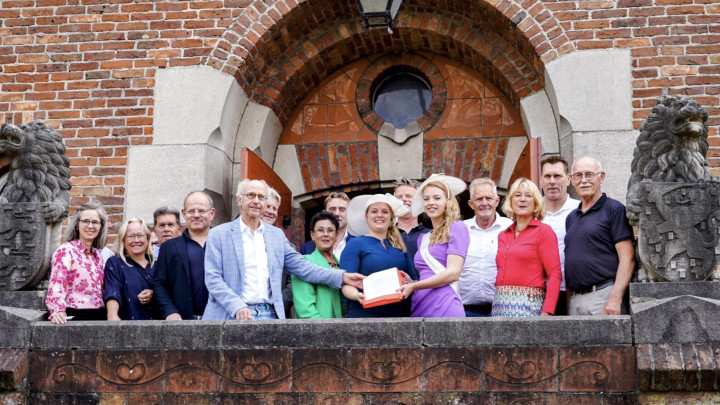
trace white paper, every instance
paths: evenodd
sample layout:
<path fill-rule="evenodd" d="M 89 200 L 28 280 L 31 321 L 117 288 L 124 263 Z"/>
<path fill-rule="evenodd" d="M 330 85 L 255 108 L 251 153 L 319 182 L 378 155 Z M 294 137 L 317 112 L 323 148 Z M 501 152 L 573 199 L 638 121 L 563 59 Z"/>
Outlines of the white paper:
<path fill-rule="evenodd" d="M 363 279 L 363 292 L 365 300 L 370 300 L 384 295 L 395 294 L 400 287 L 400 282 L 397 268 L 392 268 L 382 271 L 376 272 Z"/>

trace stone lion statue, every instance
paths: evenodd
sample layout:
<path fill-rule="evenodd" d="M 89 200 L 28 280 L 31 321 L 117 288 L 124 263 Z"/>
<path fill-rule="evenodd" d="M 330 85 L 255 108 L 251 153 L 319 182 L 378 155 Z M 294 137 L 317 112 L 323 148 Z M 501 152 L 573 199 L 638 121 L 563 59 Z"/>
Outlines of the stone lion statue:
<path fill-rule="evenodd" d="M 659 98 L 657 104 L 640 128 L 640 134 L 636 142 L 631 168 L 632 174 L 628 184 L 627 203 L 628 218 L 632 224 L 637 224 L 639 210 L 638 201 L 638 186 L 644 181 L 677 183 L 709 180 L 714 177 L 710 173 L 706 156 L 708 149 L 708 112 L 695 101 L 686 96 L 664 96 Z"/>
<path fill-rule="evenodd" d="M 696 281 L 717 279 L 719 274 L 716 269 L 720 261 L 718 246 L 720 229 L 720 179 L 710 173 L 707 160 L 708 138 L 707 111 L 695 101 L 685 96 L 667 96 L 658 98 L 658 103 L 641 127 L 633 158 L 627 196 L 627 215 L 631 223 L 638 226 L 638 242 L 637 257 L 640 264 L 639 281 Z"/>
<path fill-rule="evenodd" d="M 27 289 L 41 281 L 47 273 L 51 253 L 59 246 L 62 222 L 68 214 L 70 199 L 69 191 L 71 187 L 69 165 L 61 135 L 51 127 L 39 121 L 34 121 L 25 125 L 15 126 L 4 123 L 0 129 L 0 255 L 0 290 Z"/>

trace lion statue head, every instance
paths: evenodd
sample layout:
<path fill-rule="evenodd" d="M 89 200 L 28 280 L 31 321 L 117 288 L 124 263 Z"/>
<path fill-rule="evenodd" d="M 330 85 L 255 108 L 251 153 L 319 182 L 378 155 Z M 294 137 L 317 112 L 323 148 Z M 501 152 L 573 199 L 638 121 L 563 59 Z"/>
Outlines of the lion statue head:
<path fill-rule="evenodd" d="M 640 128 L 641 133 L 637 140 L 632 165 L 632 173 L 646 179 L 662 182 L 693 182 L 702 180 L 708 177 L 709 173 L 706 155 L 708 150 L 708 128 L 707 124 L 708 112 L 695 101 L 686 96 L 665 96 L 659 98 L 659 101 Z"/>
<path fill-rule="evenodd" d="M 0 155 L 9 159 L 9 170 L 4 188 L 0 193 L 0 197 L 7 202 L 38 202 L 43 203 L 43 213 L 47 223 L 61 222 L 68 213 L 69 205 L 69 191 L 71 187 L 69 165 L 61 135 L 51 127 L 39 121 L 34 121 L 25 125 L 15 126 L 4 123 L 0 129 Z"/>
<path fill-rule="evenodd" d="M 632 173 L 629 181 L 627 199 L 628 217 L 632 223 L 637 223 L 639 193 L 639 184 L 644 181 L 677 183 L 684 182 L 698 182 L 712 178 L 708 166 L 707 156 L 708 148 L 708 112 L 697 102 L 686 96 L 662 96 L 641 126 L 631 167 Z"/>

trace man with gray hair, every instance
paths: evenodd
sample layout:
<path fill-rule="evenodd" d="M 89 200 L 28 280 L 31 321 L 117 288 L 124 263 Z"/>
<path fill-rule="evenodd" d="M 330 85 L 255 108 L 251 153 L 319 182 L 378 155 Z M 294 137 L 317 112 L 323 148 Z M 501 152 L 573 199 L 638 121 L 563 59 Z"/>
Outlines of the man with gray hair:
<path fill-rule="evenodd" d="M 344 283 L 361 288 L 363 275 L 320 267 L 306 260 L 298 253 L 279 228 L 265 224 L 260 220 L 268 198 L 268 185 L 262 180 L 244 180 L 238 184 L 237 201 L 240 215 L 237 219 L 214 228 L 209 232 L 205 260 L 205 281 L 209 294 L 209 299 L 202 319 L 217 320 L 285 319 L 285 313 L 282 294 L 281 276 L 283 269 L 309 283 L 324 284 L 340 289 Z"/>
<path fill-rule="evenodd" d="M 495 283 L 497 272 L 496 258 L 498 246 L 498 234 L 512 224 L 512 220 L 499 215 L 496 210 L 500 200 L 495 182 L 488 178 L 479 178 L 472 181 L 469 188 L 470 192 L 470 199 L 468 203 L 475 213 L 474 217 L 464 221 L 469 230 L 470 242 L 468 251 L 460 277 L 458 281 L 459 292 L 467 317 L 490 317 L 495 291 Z"/>
<path fill-rule="evenodd" d="M 627 314 L 629 309 L 626 293 L 634 268 L 633 230 L 628 221 L 625 206 L 618 201 L 607 197 L 601 190 L 605 175 L 598 160 L 592 157 L 587 156 L 579 159 L 573 164 L 573 173 L 569 176 L 581 200 L 580 207 L 569 214 L 566 220 L 565 253 L 565 272 L 567 289 L 571 291 L 569 303 L 569 315 L 614 315 Z"/>
<path fill-rule="evenodd" d="M 158 257 L 160 246 L 166 241 L 179 236 L 181 231 L 180 224 L 180 212 L 177 208 L 166 206 L 162 206 L 154 211 L 153 216 L 153 220 L 154 224 L 153 231 L 157 238 L 157 243 L 152 246 L 154 255 Z"/>
<path fill-rule="evenodd" d="M 407 214 L 398 218 L 397 226 L 399 230 L 411 258 L 414 258 L 418 248 L 417 242 L 420 235 L 430 232 L 430 229 L 425 228 L 423 224 L 418 222 L 418 217 L 412 215 L 411 209 L 412 201 L 416 193 L 419 183 L 413 180 L 401 177 L 397 179 L 395 188 L 393 193 L 395 197 L 402 201 L 409 209 Z"/>
<path fill-rule="evenodd" d="M 268 197 L 266 207 L 262 215 L 262 221 L 273 226 L 277 226 L 278 211 L 281 203 L 281 196 L 276 190 L 269 186 L 268 191 Z"/>

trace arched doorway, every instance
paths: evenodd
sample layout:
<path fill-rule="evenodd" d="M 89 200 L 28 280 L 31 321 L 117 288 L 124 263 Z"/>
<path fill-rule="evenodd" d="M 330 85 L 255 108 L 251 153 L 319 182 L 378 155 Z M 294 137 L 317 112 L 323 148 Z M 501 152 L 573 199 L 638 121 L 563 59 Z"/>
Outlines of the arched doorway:
<path fill-rule="evenodd" d="M 308 93 L 291 115 L 279 140 L 279 148 L 297 159 L 302 180 L 307 193 L 295 196 L 297 210 L 293 226 L 296 243 L 308 236 L 302 232 L 302 224 L 321 208 L 324 195 L 331 191 L 345 191 L 351 196 L 372 192 L 392 192 L 392 182 L 400 176 L 420 180 L 434 173 L 444 173 L 459 177 L 467 182 L 479 177 L 490 177 L 504 188 L 515 176 L 530 176 L 529 154 L 523 154 L 529 143 L 519 115 L 509 99 L 488 80 L 473 69 L 443 56 L 405 52 L 372 55 L 353 62 L 335 72 Z M 406 81 L 404 74 L 411 74 L 429 84 L 425 95 L 419 90 L 421 102 L 429 95 L 431 102 L 425 104 L 425 111 L 420 111 L 406 120 L 404 128 L 396 128 L 380 116 L 388 112 L 375 109 L 379 91 L 388 87 L 388 81 L 395 75 Z M 405 98 L 398 107 L 404 115 L 405 105 L 412 104 L 412 90 L 417 88 L 410 79 L 409 92 L 401 93 Z M 276 168 L 283 176 L 283 165 L 276 159 Z M 466 208 L 467 195 L 462 195 L 461 206 Z"/>

